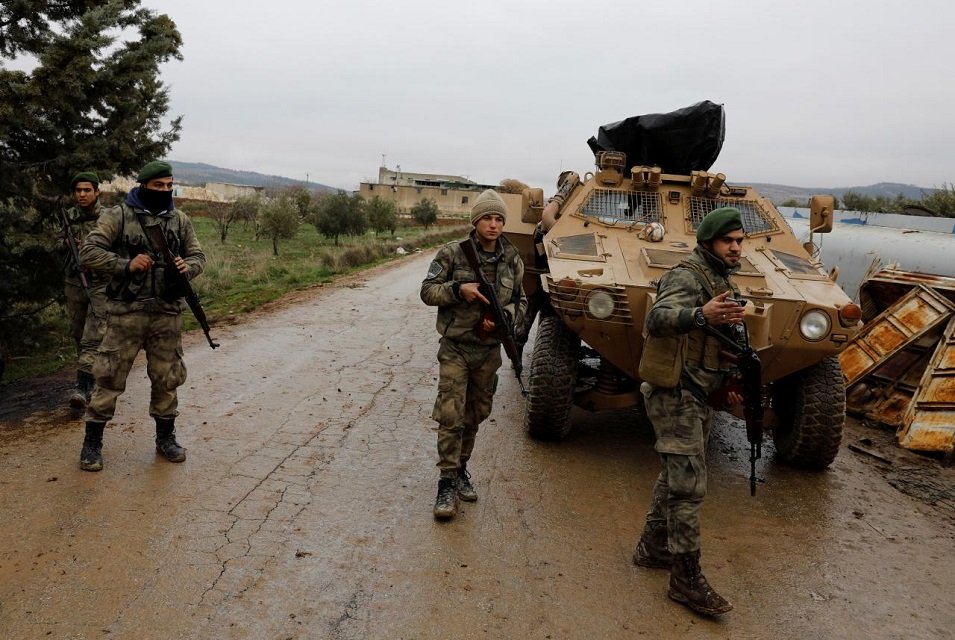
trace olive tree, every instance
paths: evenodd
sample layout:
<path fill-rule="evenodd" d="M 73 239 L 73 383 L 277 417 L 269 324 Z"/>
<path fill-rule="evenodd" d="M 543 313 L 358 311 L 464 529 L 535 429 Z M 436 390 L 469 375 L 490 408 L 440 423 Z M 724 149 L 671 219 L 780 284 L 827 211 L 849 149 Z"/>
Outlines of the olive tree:
<path fill-rule="evenodd" d="M 420 224 L 428 228 L 437 221 L 439 210 L 436 203 L 433 199 L 423 199 L 413 206 L 410 213 L 413 219 Z"/>
<path fill-rule="evenodd" d="M 332 238 L 335 245 L 339 246 L 339 236 L 363 235 L 367 227 L 367 222 L 364 199 L 356 194 L 350 195 L 343 191 L 324 196 L 320 201 L 312 218 L 313 224 L 318 232 L 328 238 Z"/>
<path fill-rule="evenodd" d="M 372 200 L 366 203 L 366 209 L 368 224 L 374 231 L 377 236 L 383 231 L 388 230 L 393 236 L 397 226 L 398 213 L 396 204 L 390 200 L 385 200 L 376 195 Z"/>
<path fill-rule="evenodd" d="M 273 252 L 274 257 L 279 255 L 279 241 L 293 238 L 299 230 L 301 221 L 295 201 L 288 197 L 279 197 L 267 203 L 261 208 L 259 225 L 262 234 L 272 240 Z"/>

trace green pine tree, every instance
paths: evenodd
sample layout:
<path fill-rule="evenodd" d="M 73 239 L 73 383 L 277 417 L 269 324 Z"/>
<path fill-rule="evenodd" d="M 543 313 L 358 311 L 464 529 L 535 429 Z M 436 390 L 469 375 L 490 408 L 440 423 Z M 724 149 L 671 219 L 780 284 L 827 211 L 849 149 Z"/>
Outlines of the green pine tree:
<path fill-rule="evenodd" d="M 44 327 L 37 320 L 37 310 L 46 307 L 62 288 L 56 221 L 57 210 L 65 204 L 70 177 L 81 170 L 97 170 L 102 180 L 133 173 L 147 162 L 162 157 L 179 137 L 180 117 L 164 122 L 169 105 L 168 89 L 159 78 L 159 65 L 171 59 L 180 59 L 181 36 L 171 18 L 141 7 L 139 0 L 86 1 L 6 0 L 0 5 L 0 354 L 28 350 Z"/>

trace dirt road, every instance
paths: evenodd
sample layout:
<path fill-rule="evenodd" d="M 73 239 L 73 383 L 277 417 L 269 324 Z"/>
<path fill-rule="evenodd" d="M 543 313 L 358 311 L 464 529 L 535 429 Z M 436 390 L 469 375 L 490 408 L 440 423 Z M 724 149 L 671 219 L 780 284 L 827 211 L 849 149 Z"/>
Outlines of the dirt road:
<path fill-rule="evenodd" d="M 185 349 L 190 378 L 181 392 L 180 440 L 189 450 L 185 464 L 169 464 L 154 454 L 144 365 L 137 365 L 104 440 L 105 471 L 90 474 L 77 469 L 82 427 L 57 405 L 67 386 L 63 377 L 32 387 L 4 388 L 0 421 L 0 638 L 491 638 L 578 639 L 603 638 L 951 638 L 955 627 L 955 471 L 893 447 L 890 434 L 853 423 L 834 467 L 823 473 L 798 472 L 773 461 L 771 445 L 761 463 L 758 496 L 750 498 L 743 429 L 732 421 L 719 426 L 711 450 L 710 492 L 704 510 L 704 567 L 711 582 L 737 606 L 721 620 L 702 619 L 664 597 L 667 573 L 634 567 L 630 559 L 658 466 L 651 435 L 629 411 L 601 415 L 575 414 L 575 429 L 567 441 L 555 445 L 532 442 L 521 432 L 521 397 L 509 369 L 503 370 L 494 413 L 482 429 L 471 466 L 480 499 L 447 525 L 433 521 L 435 432 L 429 416 L 436 386 L 434 313 L 417 298 L 430 255 L 421 255 L 338 286 L 311 292 L 238 325 L 213 328 L 223 347 L 211 352 L 201 335 L 189 335 Z"/>

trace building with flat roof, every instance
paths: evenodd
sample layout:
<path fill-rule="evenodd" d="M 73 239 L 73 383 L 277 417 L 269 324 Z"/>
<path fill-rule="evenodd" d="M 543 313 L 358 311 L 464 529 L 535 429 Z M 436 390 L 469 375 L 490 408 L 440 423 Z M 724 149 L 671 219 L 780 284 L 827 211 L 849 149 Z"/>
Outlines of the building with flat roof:
<path fill-rule="evenodd" d="M 449 217 L 468 217 L 475 198 L 486 189 L 496 189 L 497 185 L 480 184 L 461 176 L 429 173 L 406 172 L 401 170 L 399 165 L 395 171 L 381 165 L 379 169 L 377 182 L 361 182 L 358 193 L 367 201 L 377 196 L 395 202 L 400 213 L 407 213 L 417 204 L 426 198 L 434 201 L 443 215 Z"/>

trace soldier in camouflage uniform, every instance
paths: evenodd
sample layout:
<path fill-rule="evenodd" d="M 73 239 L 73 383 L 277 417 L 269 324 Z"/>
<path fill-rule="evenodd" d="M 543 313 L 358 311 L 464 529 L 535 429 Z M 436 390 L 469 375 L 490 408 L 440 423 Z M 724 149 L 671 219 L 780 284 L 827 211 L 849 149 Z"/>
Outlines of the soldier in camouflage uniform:
<path fill-rule="evenodd" d="M 178 414 L 177 388 L 185 382 L 186 374 L 181 341 L 183 293 L 175 288 L 167 276 L 167 270 L 174 268 L 190 280 L 202 272 L 206 260 L 189 218 L 174 206 L 172 168 L 167 162 L 155 161 L 146 165 L 138 175 L 139 186 L 132 189 L 121 205 L 105 210 L 84 244 L 81 253 L 82 266 L 113 276 L 107 288 L 108 314 L 107 328 L 94 365 L 96 383 L 86 413 L 86 433 L 81 453 L 80 467 L 86 471 L 102 470 L 102 439 L 105 425 L 113 416 L 117 399 L 124 391 L 128 374 L 139 351 L 144 348 L 147 358 L 147 373 L 151 383 L 150 415 L 156 420 L 156 450 L 170 462 L 182 462 L 186 459 L 185 450 L 175 439 L 175 419 Z M 151 248 L 143 227 L 158 224 L 164 230 L 170 250 L 176 257 L 174 265 L 166 264 L 157 248 Z"/>
<path fill-rule="evenodd" d="M 648 342 L 655 337 L 685 336 L 686 353 L 677 385 L 671 389 L 644 381 L 641 386 L 647 413 L 656 433 L 656 449 L 661 454 L 662 470 L 653 489 L 645 527 L 634 553 L 634 562 L 640 566 L 671 569 L 668 596 L 700 613 L 711 615 L 725 613 L 733 606 L 711 588 L 700 568 L 700 512 L 706 491 L 706 452 L 713 411 L 708 403 L 711 394 L 719 389 L 733 372 L 733 365 L 720 357 L 720 342 L 704 329 L 708 325 L 717 329 L 743 321 L 743 308 L 736 301 L 739 292 L 729 277 L 738 270 L 744 233 L 740 212 L 736 208 L 725 207 L 711 211 L 701 222 L 697 231 L 698 244 L 688 258 L 660 279 L 657 298 L 646 319 Z M 657 353 L 645 347 L 642 357 L 673 360 L 674 353 Z M 741 401 L 739 394 L 732 392 L 725 394 L 730 405 Z"/>
<path fill-rule="evenodd" d="M 473 501 L 478 498 L 466 467 L 472 453 L 479 424 L 489 416 L 497 381 L 496 372 L 502 362 L 500 341 L 493 333 L 498 329 L 487 313 L 488 300 L 479 292 L 477 279 L 458 242 L 451 242 L 439 250 L 422 284 L 420 294 L 426 304 L 438 307 L 436 328 L 441 335 L 438 352 L 439 376 L 438 393 L 432 415 L 438 426 L 437 444 L 440 476 L 434 514 L 437 519 L 453 518 L 457 510 L 457 500 Z M 500 195 L 492 190 L 485 190 L 475 201 L 470 215 L 474 229 L 470 236 L 477 245 L 484 275 L 493 286 L 499 301 L 514 326 L 520 326 L 527 306 L 522 284 L 524 267 L 517 250 L 502 234 L 506 216 L 506 206 Z"/>
<path fill-rule="evenodd" d="M 79 268 L 70 257 L 65 266 L 64 290 L 71 335 L 76 345 L 78 360 L 75 388 L 70 392 L 69 405 L 79 413 L 86 407 L 92 392 L 94 381 L 92 370 L 94 355 L 101 341 L 105 330 L 106 310 L 105 286 L 109 280 L 108 275 L 83 269 L 89 287 L 88 294 L 81 282 Z M 82 172 L 73 177 L 70 184 L 71 192 L 75 205 L 66 212 L 70 233 L 80 247 L 98 219 L 102 210 L 99 200 L 99 178 L 94 172 Z"/>

